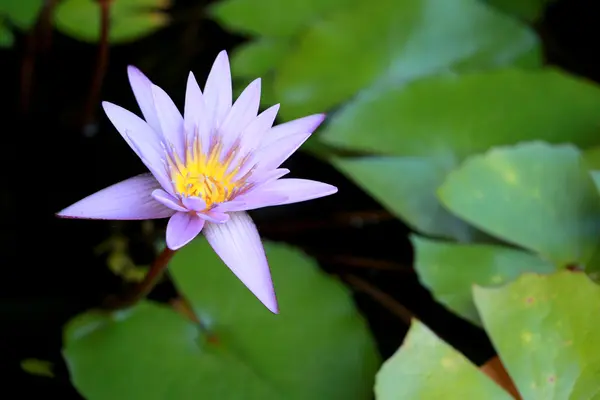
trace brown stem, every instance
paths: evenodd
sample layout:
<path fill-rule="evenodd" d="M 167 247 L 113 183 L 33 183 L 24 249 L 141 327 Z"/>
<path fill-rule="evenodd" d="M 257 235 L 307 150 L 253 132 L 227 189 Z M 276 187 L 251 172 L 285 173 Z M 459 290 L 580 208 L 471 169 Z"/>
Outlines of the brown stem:
<path fill-rule="evenodd" d="M 410 274 L 414 274 L 414 270 L 411 268 L 405 265 L 391 261 L 351 255 L 326 255 L 316 254 L 315 257 L 320 261 L 349 267 L 373 269 L 401 272 Z"/>
<path fill-rule="evenodd" d="M 370 283 L 352 274 L 343 274 L 342 278 L 358 291 L 363 292 L 367 294 L 393 314 L 399 317 L 405 324 L 409 325 L 411 324 L 411 320 L 416 318 L 413 313 L 404 306 L 398 302 L 391 296 Z"/>
<path fill-rule="evenodd" d="M 98 48 L 98 53 L 96 66 L 90 89 L 87 103 L 83 115 L 83 126 L 85 130 L 93 121 L 94 115 L 94 111 L 98 102 L 102 85 L 108 64 L 109 46 L 110 14 L 110 5 L 113 0 L 97 0 L 100 7 L 100 23 L 101 27 L 100 34 L 100 40 Z"/>
<path fill-rule="evenodd" d="M 33 84 L 33 78 L 36 55 L 38 48 L 38 39 L 39 41 L 39 47 L 44 54 L 48 52 L 50 46 L 52 33 L 52 16 L 58 0 L 46 0 L 41 10 L 35 25 L 28 34 L 26 38 L 25 50 L 21 67 L 20 86 L 20 107 L 22 114 L 26 114 L 29 110 L 31 95 Z"/>
<path fill-rule="evenodd" d="M 105 307 L 113 310 L 127 308 L 135 304 L 147 296 L 155 286 L 161 277 L 175 253 L 175 251 L 165 247 L 152 264 L 143 281 L 137 284 L 133 289 L 133 290 L 121 298 L 115 297 L 110 297 L 106 302 Z"/>

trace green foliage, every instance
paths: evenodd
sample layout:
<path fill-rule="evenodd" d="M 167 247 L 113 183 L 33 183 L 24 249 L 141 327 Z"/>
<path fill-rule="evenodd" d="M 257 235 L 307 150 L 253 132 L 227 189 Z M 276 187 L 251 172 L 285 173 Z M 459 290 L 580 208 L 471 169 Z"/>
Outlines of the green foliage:
<path fill-rule="evenodd" d="M 119 0 L 110 2 L 110 20 L 109 43 L 121 43 L 133 41 L 150 34 L 166 25 L 168 21 L 167 15 L 160 10 L 169 7 L 170 0 Z M 96 42 L 100 40 L 101 22 L 101 15 L 99 2 L 95 0 L 63 0 L 58 5 L 54 16 L 56 28 L 66 34 L 83 41 Z"/>
<path fill-rule="evenodd" d="M 376 400 L 431 399 L 473 399 L 510 400 L 511 397 L 490 380 L 473 365 L 462 355 L 441 340 L 421 322 L 414 320 L 401 348 L 388 360 L 384 364 L 378 374 L 375 387 Z"/>
<path fill-rule="evenodd" d="M 203 325 L 185 319 L 170 308 L 150 302 L 145 302 L 130 310 L 108 314 L 91 311 L 76 317 L 65 328 L 64 353 L 74 385 L 88 399 L 140 398 L 147 399 L 282 399 L 368 399 L 371 394 L 374 375 L 380 363 L 374 345 L 363 320 L 357 313 L 347 290 L 339 283 L 320 272 L 313 261 L 298 251 L 285 245 L 267 244 L 266 248 L 278 293 L 281 315 L 274 315 L 267 311 L 223 264 L 204 240 L 196 240 L 178 253 L 169 268 L 176 285 L 189 302 L 195 316 Z"/>
<path fill-rule="evenodd" d="M 556 0 L 484 0 L 489 4 L 494 6 L 501 10 L 520 18 L 529 21 L 536 21 L 542 17 L 547 5 L 555 1 Z"/>
<path fill-rule="evenodd" d="M 600 344 L 600 320 L 596 318 L 600 300 L 600 287 L 592 283 L 584 274 L 562 271 L 551 275 L 525 274 L 512 283 L 496 288 L 474 287 L 474 298 L 485 328 L 522 397 L 526 400 L 567 399 L 597 399 L 600 392 L 600 354 L 595 350 Z M 461 399 L 510 399 L 511 397 L 481 373 L 455 350 L 443 342 L 421 323 L 414 322 L 404 343 L 391 359 L 386 361 L 378 374 L 375 388 L 377 400 L 450 398 Z"/>
<path fill-rule="evenodd" d="M 587 170 L 583 169 L 583 161 L 579 151 L 572 145 L 551 146 L 541 142 L 531 142 L 509 147 L 498 147 L 482 155 L 473 156 L 449 175 L 439 191 L 441 202 L 455 214 L 484 230 L 505 240 L 532 250 L 561 266 L 573 264 L 586 264 L 594 254 L 600 233 L 600 203 L 597 189 Z"/>
<path fill-rule="evenodd" d="M 21 366 L 22 370 L 32 375 L 41 376 L 51 378 L 55 377 L 53 370 L 53 366 L 51 362 L 32 358 L 28 358 L 21 361 Z"/>
<path fill-rule="evenodd" d="M 518 250 L 495 245 L 469 244 L 460 244 L 428 239 L 414 235 L 412 241 L 415 251 L 415 268 L 421 281 L 434 295 L 437 300 L 462 317 L 476 324 L 481 325 L 479 316 L 472 297 L 472 288 L 474 284 L 481 286 L 498 286 L 514 280 L 524 272 L 551 273 L 556 269 L 553 265 L 531 254 Z"/>

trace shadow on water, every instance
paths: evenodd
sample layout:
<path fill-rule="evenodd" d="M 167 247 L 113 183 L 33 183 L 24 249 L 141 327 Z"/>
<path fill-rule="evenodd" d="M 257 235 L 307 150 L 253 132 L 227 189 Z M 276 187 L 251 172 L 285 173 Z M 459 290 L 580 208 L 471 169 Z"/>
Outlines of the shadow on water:
<path fill-rule="evenodd" d="M 80 43 L 54 32 L 51 52 L 36 59 L 31 103 L 27 114 L 21 113 L 19 78 L 27 39 L 20 36 L 15 50 L 3 51 L 0 65 L 1 95 L 3 115 L 0 204 L 3 218 L 0 230 L 2 278 L 0 308 L 2 323 L 0 346 L 2 378 L 22 398 L 44 394 L 58 395 L 62 398 L 80 398 L 70 385 L 60 352 L 62 324 L 75 314 L 100 303 L 105 295 L 121 291 L 121 282 L 106 267 L 105 259 L 95 255 L 94 248 L 117 230 L 132 238 L 134 258 L 147 263 L 141 223 L 58 220 L 53 213 L 98 189 L 145 171 L 143 167 L 97 107 L 97 117 L 93 127 L 88 127 L 85 134 L 80 125 L 80 116 L 88 94 L 96 53 L 94 46 Z M 351 274 L 382 292 L 390 294 L 477 363 L 482 363 L 494 353 L 482 332 L 449 313 L 435 303 L 411 270 L 412 257 L 407 227 L 390 217 L 371 199 L 329 166 L 305 154 L 297 154 L 286 163 L 296 176 L 319 179 L 336 185 L 341 189 L 336 196 L 302 204 L 261 210 L 253 214 L 263 235 L 269 239 L 285 241 L 302 247 L 318 258 L 325 271 L 342 276 Z M 142 41 L 112 48 L 101 97 L 133 110 L 138 110 L 126 78 L 126 65 L 135 64 L 168 92 L 181 107 L 188 70 L 193 70 L 199 79 L 204 79 L 217 52 L 224 48 L 230 50 L 244 39 L 232 36 L 198 14 L 198 2 L 179 0 L 173 11 L 175 24 Z M 559 1 L 551 8 L 540 29 L 546 43 L 549 60 L 576 73 L 599 80 L 600 69 L 595 57 L 599 32 L 593 20 L 590 1 Z M 407 327 L 400 319 L 362 290 L 356 290 L 356 301 L 370 323 L 383 356 L 389 357 L 400 344 Z M 55 362 L 57 379 L 32 376 L 22 372 L 19 365 L 24 358 L 36 358 Z M 152 295 L 164 299 L 173 294 L 166 283 Z M 156 224 L 159 229 L 165 226 L 163 221 Z"/>

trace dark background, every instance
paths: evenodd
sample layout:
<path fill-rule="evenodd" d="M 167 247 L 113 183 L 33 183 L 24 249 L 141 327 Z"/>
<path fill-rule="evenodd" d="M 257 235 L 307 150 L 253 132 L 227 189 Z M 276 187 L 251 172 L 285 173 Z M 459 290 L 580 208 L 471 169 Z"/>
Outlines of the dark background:
<path fill-rule="evenodd" d="M 112 234 L 121 232 L 130 238 L 133 259 L 141 264 L 151 261 L 151 241 L 138 222 L 123 223 L 56 219 L 54 213 L 97 190 L 144 171 L 142 164 L 103 115 L 98 102 L 91 121 L 82 122 L 98 54 L 97 47 L 52 32 L 50 47 L 44 46 L 49 32 L 38 29 L 36 34 L 18 36 L 15 48 L 0 52 L 1 143 L 0 228 L 1 296 L 0 377 L 3 387 L 1 398 L 18 399 L 42 395 L 69 398 L 81 398 L 69 384 L 67 371 L 60 354 L 62 325 L 73 315 L 100 304 L 108 294 L 124 291 L 123 282 L 106 267 L 106 258 L 95 255 L 94 248 Z M 346 280 L 355 288 L 357 304 L 368 320 L 384 359 L 390 356 L 401 343 L 407 326 L 381 294 L 390 294 L 439 334 L 479 365 L 495 354 L 483 332 L 449 313 L 435 303 L 411 270 L 412 256 L 407 236 L 409 230 L 330 166 L 300 152 L 286 162 L 293 175 L 322 180 L 340 187 L 339 194 L 317 201 L 261 210 L 252 214 L 264 237 L 298 245 L 317 258 L 324 269 Z M 231 50 L 246 39 L 232 35 L 202 16 L 206 1 L 178 0 L 170 11 L 174 23 L 157 33 L 134 43 L 112 47 L 100 98 L 139 112 L 127 80 L 126 65 L 135 64 L 172 96 L 178 106 L 182 106 L 187 75 L 191 69 L 202 82 L 219 50 Z M 579 75 L 600 81 L 598 8 L 593 0 L 562 0 L 549 7 L 546 15 L 537 27 L 543 40 L 548 62 Z M 56 378 L 33 376 L 21 371 L 20 362 L 27 357 L 53 361 Z M 165 301 L 174 294 L 167 280 L 150 297 Z M 160 237 L 166 221 L 156 222 L 154 235 Z"/>

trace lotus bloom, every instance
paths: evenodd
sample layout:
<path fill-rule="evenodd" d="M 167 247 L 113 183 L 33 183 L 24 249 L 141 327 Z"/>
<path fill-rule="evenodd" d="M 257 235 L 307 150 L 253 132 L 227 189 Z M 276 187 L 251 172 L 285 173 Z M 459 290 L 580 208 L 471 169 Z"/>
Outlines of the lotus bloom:
<path fill-rule="evenodd" d="M 267 261 L 257 229 L 246 211 L 259 208 L 305 201 L 336 193 L 336 187 L 321 182 L 299 179 L 280 179 L 290 171 L 279 167 L 310 135 L 324 119 L 324 115 L 313 115 L 272 127 L 280 105 L 273 106 L 258 115 L 260 96 L 260 79 L 253 81 L 232 105 L 232 91 L 229 61 L 224 50 L 218 56 L 213 65 L 202 93 L 192 73 L 188 76 L 183 117 L 168 95 L 134 67 L 128 67 L 129 80 L 145 120 L 114 104 L 103 102 L 103 107 L 109 119 L 150 172 L 120 182 L 83 199 L 58 213 L 59 217 L 72 218 L 122 220 L 137 220 L 169 218 L 166 233 L 166 245 L 173 250 L 181 248 L 202 232 L 212 247 L 230 269 L 271 312 L 278 313 L 278 307 Z"/>

